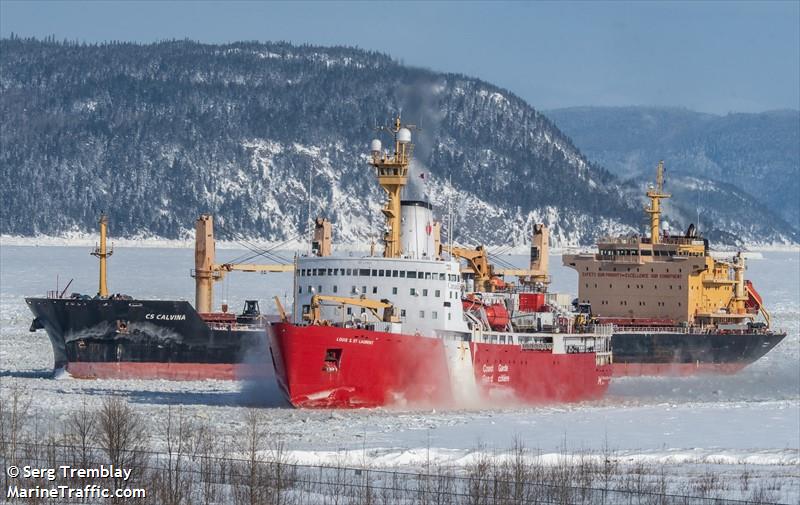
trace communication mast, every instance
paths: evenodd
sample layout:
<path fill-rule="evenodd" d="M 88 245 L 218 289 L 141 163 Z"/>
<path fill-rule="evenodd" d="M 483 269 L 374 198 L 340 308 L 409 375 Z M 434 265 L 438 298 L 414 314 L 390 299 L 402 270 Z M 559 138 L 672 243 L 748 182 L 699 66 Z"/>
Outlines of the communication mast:
<path fill-rule="evenodd" d="M 394 153 L 383 152 L 380 139 L 374 139 L 371 143 L 371 153 L 372 157 L 370 164 L 376 168 L 379 183 L 387 194 L 387 201 L 382 211 L 386 218 L 386 230 L 383 237 L 384 245 L 384 257 L 399 257 L 402 253 L 400 244 L 401 206 L 401 190 L 406 186 L 408 178 L 408 170 L 414 147 L 411 141 L 411 130 L 417 127 L 411 124 L 403 125 L 398 115 L 392 126 L 377 128 L 381 131 L 387 131 L 392 135 L 394 143 Z"/>
<path fill-rule="evenodd" d="M 113 248 L 110 250 L 107 249 L 107 228 L 108 220 L 106 215 L 102 213 L 99 220 L 100 236 L 100 240 L 99 244 L 90 254 L 99 258 L 99 281 L 98 296 L 102 298 L 108 297 L 107 280 L 107 258 L 113 254 Z"/>
<path fill-rule="evenodd" d="M 663 170 L 663 161 L 659 161 L 657 169 L 656 186 L 654 187 L 651 185 L 646 195 L 651 201 L 650 205 L 644 209 L 650 216 L 651 243 L 655 244 L 659 243 L 660 237 L 660 200 L 670 198 L 671 195 L 663 192 L 663 185 L 664 181 Z"/>

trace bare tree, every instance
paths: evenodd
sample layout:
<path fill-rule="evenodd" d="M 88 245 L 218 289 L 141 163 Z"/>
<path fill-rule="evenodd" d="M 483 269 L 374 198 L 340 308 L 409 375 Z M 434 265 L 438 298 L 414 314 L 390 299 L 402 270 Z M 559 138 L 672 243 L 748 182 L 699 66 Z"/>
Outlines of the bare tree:
<path fill-rule="evenodd" d="M 98 440 L 109 461 L 115 468 L 131 470 L 132 480 L 141 480 L 144 468 L 147 462 L 148 437 L 143 420 L 127 403 L 118 397 L 108 397 L 103 403 L 98 414 Z M 127 487 L 130 483 L 121 478 L 116 478 L 112 480 L 117 489 Z"/>

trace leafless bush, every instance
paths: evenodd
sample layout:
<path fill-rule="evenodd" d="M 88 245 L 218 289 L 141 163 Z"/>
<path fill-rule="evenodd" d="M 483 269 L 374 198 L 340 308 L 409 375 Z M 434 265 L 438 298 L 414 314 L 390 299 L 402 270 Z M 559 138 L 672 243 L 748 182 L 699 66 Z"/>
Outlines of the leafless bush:
<path fill-rule="evenodd" d="M 145 424 L 140 415 L 119 397 L 109 397 L 103 403 L 97 415 L 98 419 L 98 441 L 110 464 L 116 468 L 132 470 L 133 479 L 142 481 L 142 474 L 148 460 L 149 438 Z M 111 480 L 117 490 L 128 486 L 128 482 L 118 477 Z"/>

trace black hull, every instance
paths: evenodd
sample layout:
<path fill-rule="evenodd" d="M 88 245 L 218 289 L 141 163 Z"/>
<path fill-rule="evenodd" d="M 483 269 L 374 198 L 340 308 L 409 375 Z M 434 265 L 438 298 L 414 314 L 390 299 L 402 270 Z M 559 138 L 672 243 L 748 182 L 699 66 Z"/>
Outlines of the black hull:
<path fill-rule="evenodd" d="M 75 299 L 27 298 L 26 301 L 35 318 L 31 329 L 45 328 L 53 348 L 55 369 L 68 368 L 77 364 L 163 364 L 230 365 L 246 362 L 258 362 L 255 356 L 266 352 L 266 323 L 260 318 L 247 323 L 209 323 L 203 320 L 188 302 L 182 301 L 103 299 Z M 93 366 L 91 370 L 103 370 L 97 366 Z"/>
<path fill-rule="evenodd" d="M 651 375 L 700 373 L 705 372 L 734 373 L 762 357 L 785 338 L 785 333 L 760 332 L 740 333 L 735 332 L 691 333 L 648 332 L 635 332 L 617 333 L 612 336 L 612 348 L 615 373 L 619 370 L 621 375 Z"/>

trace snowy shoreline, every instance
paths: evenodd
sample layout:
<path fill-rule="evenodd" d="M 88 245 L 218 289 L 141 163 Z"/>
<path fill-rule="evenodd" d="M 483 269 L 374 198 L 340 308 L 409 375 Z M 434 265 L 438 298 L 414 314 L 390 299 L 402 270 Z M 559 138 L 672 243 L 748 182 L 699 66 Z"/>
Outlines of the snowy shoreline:
<path fill-rule="evenodd" d="M 97 236 L 80 234 L 62 237 L 45 235 L 32 237 L 11 235 L 0 235 L 0 246 L 51 247 L 94 247 L 97 243 Z M 132 248 L 149 248 L 190 249 L 194 247 L 194 239 L 169 239 L 153 237 L 135 237 L 133 238 L 116 238 L 109 240 L 115 247 Z M 270 249 L 277 247 L 284 251 L 305 250 L 309 243 L 296 240 L 283 242 L 267 241 L 247 237 L 249 243 L 259 248 Z M 800 252 L 800 244 L 754 244 L 743 247 L 747 252 Z M 550 248 L 551 253 L 558 254 L 593 251 L 594 247 L 589 246 L 564 246 Z M 359 244 L 335 244 L 335 250 L 345 252 L 366 252 L 370 249 Z M 216 249 L 245 249 L 240 243 L 234 241 L 216 240 Z M 520 245 L 509 249 L 506 254 L 527 254 L 529 250 L 529 245 Z M 714 250 L 721 252 L 732 252 L 738 250 L 734 247 L 722 246 Z M 489 244 L 490 248 L 502 246 Z"/>

